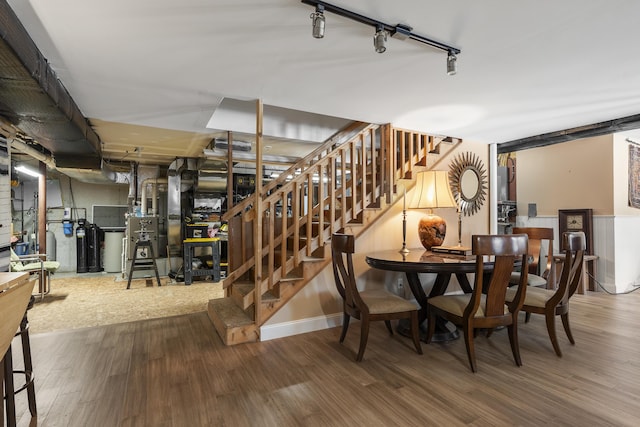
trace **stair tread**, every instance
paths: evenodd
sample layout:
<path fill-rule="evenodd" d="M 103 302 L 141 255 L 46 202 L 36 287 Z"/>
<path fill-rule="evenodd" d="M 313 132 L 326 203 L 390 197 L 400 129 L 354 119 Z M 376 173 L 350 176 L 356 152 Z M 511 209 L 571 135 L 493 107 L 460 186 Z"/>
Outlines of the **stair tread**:
<path fill-rule="evenodd" d="M 230 298 L 220 298 L 218 299 L 213 299 L 208 301 L 208 310 L 210 318 L 213 312 L 215 316 L 223 322 L 226 328 L 233 328 L 251 325 L 255 322 Z"/>
<path fill-rule="evenodd" d="M 237 282 L 233 284 L 234 288 L 234 291 L 236 291 L 243 297 L 247 296 L 250 293 L 254 291 L 255 287 L 254 283 L 246 281 L 244 282 Z M 280 299 L 270 291 L 266 291 L 262 296 L 262 301 L 272 301 Z"/>

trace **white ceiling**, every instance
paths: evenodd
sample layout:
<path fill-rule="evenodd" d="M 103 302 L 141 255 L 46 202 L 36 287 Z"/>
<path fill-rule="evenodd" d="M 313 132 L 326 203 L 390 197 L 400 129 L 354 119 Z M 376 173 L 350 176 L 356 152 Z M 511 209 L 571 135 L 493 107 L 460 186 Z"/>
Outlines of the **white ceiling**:
<path fill-rule="evenodd" d="M 197 155 L 212 136 L 222 136 L 228 130 L 252 129 L 254 119 L 231 119 L 229 110 L 220 106 L 229 101 L 262 99 L 265 105 L 331 116 L 334 124 L 341 123 L 336 118 L 391 124 L 416 130 L 455 136 L 483 143 L 502 142 L 640 113 L 640 57 L 638 53 L 640 2 L 629 0 L 444 1 L 430 0 L 335 0 L 331 3 L 392 25 L 403 23 L 411 25 L 414 32 L 459 48 L 457 76 L 446 76 L 446 53 L 410 40 L 389 39 L 386 54 L 375 54 L 372 42 L 373 28 L 327 12 L 325 39 L 312 39 L 310 14 L 315 9 L 295 0 L 8 0 L 57 75 L 102 139 L 105 157 L 129 157 L 135 147 L 143 147 L 139 157 L 159 158 Z M 217 128 L 207 129 L 209 121 Z"/>

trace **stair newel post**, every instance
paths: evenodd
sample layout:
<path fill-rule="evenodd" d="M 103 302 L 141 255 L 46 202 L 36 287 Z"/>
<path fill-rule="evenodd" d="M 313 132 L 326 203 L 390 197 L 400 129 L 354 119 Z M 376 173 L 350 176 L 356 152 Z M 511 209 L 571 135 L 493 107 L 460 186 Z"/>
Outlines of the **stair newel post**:
<path fill-rule="evenodd" d="M 405 139 L 405 132 L 398 129 L 395 133 L 397 144 L 400 150 L 400 157 L 399 159 L 400 163 L 399 167 L 400 171 L 400 179 L 404 178 L 406 173 L 405 154 L 406 150 Z"/>
<path fill-rule="evenodd" d="M 280 199 L 281 207 L 281 261 L 282 277 L 285 277 L 287 273 L 287 256 L 288 224 L 288 191 L 282 191 Z"/>
<path fill-rule="evenodd" d="M 263 181 L 262 143 L 263 121 L 263 107 L 262 100 L 258 99 L 256 103 L 256 166 L 254 204 L 255 215 L 253 219 L 254 242 L 254 269 L 255 273 L 254 284 L 254 297 L 255 319 L 256 324 L 260 324 L 262 304 L 261 305 L 262 297 L 261 286 L 263 279 L 263 273 L 262 269 L 263 265 L 262 259 L 263 237 L 263 220 L 264 216 L 263 211 L 262 193 Z"/>
<path fill-rule="evenodd" d="M 300 218 L 300 186 L 298 180 L 293 183 L 291 206 L 293 225 L 293 246 L 294 264 L 294 268 L 300 264 Z"/>
<path fill-rule="evenodd" d="M 378 200 L 376 196 L 377 182 L 377 175 L 379 171 L 378 166 L 378 160 L 376 156 L 376 150 L 375 131 L 371 128 L 368 133 L 369 133 L 369 138 L 371 145 L 370 154 L 371 152 L 371 167 L 372 183 L 371 187 L 372 191 L 372 195 L 371 199 L 372 203 L 377 204 Z"/>
<path fill-rule="evenodd" d="M 306 193 L 307 200 L 306 201 L 306 239 L 307 237 L 306 246 L 306 255 L 311 257 L 312 253 L 312 246 L 313 230 L 313 181 L 312 177 L 313 173 L 311 167 L 305 171 L 306 183 L 307 184 Z"/>
<path fill-rule="evenodd" d="M 387 124 L 381 127 L 380 133 L 381 167 L 381 177 L 382 183 L 381 187 L 386 197 L 386 203 L 391 204 L 393 199 L 392 198 L 393 189 L 392 182 L 393 182 L 391 173 L 392 169 L 393 160 L 391 156 L 392 151 L 391 148 L 391 126 Z"/>
<path fill-rule="evenodd" d="M 365 135 L 362 131 L 359 138 L 360 142 L 360 154 L 359 158 L 360 162 L 360 169 L 359 167 L 361 186 L 360 191 L 361 209 L 363 212 L 366 205 L 366 191 L 367 187 L 366 164 L 367 159 L 366 150 L 366 140 Z"/>
<path fill-rule="evenodd" d="M 327 175 L 328 175 L 329 204 L 330 226 L 330 235 L 333 235 L 335 231 L 336 211 L 336 169 L 335 171 L 336 161 L 335 156 L 331 156 L 329 159 L 328 171 Z"/>
<path fill-rule="evenodd" d="M 324 166 L 321 161 L 317 168 L 318 172 L 318 189 L 317 193 L 318 203 L 318 246 L 320 247 L 324 245 L 324 185 L 325 187 L 324 178 Z"/>
<path fill-rule="evenodd" d="M 341 184 L 341 228 L 343 231 L 346 226 L 346 213 L 347 215 L 346 190 L 347 187 L 346 182 L 346 149 L 340 149 L 341 176 L 340 180 Z"/>
<path fill-rule="evenodd" d="M 227 134 L 228 147 L 227 160 L 227 211 L 232 209 L 234 204 L 233 183 L 233 151 L 231 147 L 233 146 L 233 134 L 230 130 Z M 229 250 L 231 246 L 227 245 L 227 274 L 230 274 L 236 266 L 236 260 L 232 257 L 233 250 Z M 230 226 L 231 220 L 228 220 L 228 243 L 234 241 L 236 230 Z M 230 289 L 228 286 L 225 290 L 225 295 L 229 297 Z M 237 265 L 240 265 L 245 261 L 243 260 Z M 241 231 L 243 227 L 243 225 L 241 221 Z M 241 242 L 243 236 L 241 234 Z M 243 259 L 244 255 L 242 255 Z"/>
<path fill-rule="evenodd" d="M 268 242 L 267 246 L 268 250 L 268 288 L 272 289 L 274 284 L 273 280 L 275 259 L 275 212 L 276 212 L 275 205 L 275 199 L 272 199 L 269 203 L 269 207 L 266 212 L 268 216 Z"/>
<path fill-rule="evenodd" d="M 349 161 L 350 167 L 350 184 L 351 206 L 351 219 L 355 219 L 357 215 L 357 203 L 356 199 L 357 193 L 357 150 L 356 143 L 357 139 L 354 138 L 350 143 L 350 157 Z"/>

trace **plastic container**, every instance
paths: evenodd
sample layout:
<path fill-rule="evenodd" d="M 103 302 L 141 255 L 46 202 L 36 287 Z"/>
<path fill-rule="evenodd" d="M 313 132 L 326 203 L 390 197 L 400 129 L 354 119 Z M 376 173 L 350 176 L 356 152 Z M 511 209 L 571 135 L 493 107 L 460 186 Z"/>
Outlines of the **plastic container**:
<path fill-rule="evenodd" d="M 25 243 L 17 243 L 14 250 L 16 254 L 20 256 L 22 255 L 26 255 L 28 254 L 29 244 L 28 242 L 23 242 Z"/>

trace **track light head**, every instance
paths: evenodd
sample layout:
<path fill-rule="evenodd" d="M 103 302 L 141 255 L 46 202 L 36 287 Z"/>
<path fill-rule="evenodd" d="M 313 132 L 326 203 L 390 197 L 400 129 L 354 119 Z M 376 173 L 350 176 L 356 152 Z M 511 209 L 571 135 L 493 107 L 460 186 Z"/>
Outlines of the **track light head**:
<path fill-rule="evenodd" d="M 377 53 L 384 53 L 386 50 L 387 33 L 382 25 L 378 25 L 376 32 L 374 36 L 374 48 Z"/>
<path fill-rule="evenodd" d="M 299 0 L 305 4 L 310 5 L 315 7 L 315 12 L 310 15 L 312 22 L 312 34 L 314 38 L 324 38 L 325 21 L 324 12 L 327 11 L 352 20 L 368 26 L 374 26 L 376 30 L 373 39 L 375 51 L 383 54 L 386 50 L 386 45 L 387 37 L 390 36 L 399 40 L 412 40 L 448 53 L 447 62 L 447 74 L 452 75 L 456 74 L 456 65 L 457 55 L 461 53 L 460 49 L 433 39 L 414 33 L 412 27 L 406 24 L 402 24 L 392 25 L 328 3 L 323 0 Z"/>
<path fill-rule="evenodd" d="M 325 27 L 324 6 L 320 4 L 316 4 L 316 11 L 309 16 L 312 20 L 312 33 L 313 37 L 319 39 L 324 37 Z"/>
<path fill-rule="evenodd" d="M 457 67 L 456 64 L 457 58 L 454 52 L 452 51 L 448 51 L 447 62 L 447 75 L 452 76 L 450 75 L 455 75 L 457 71 Z"/>

